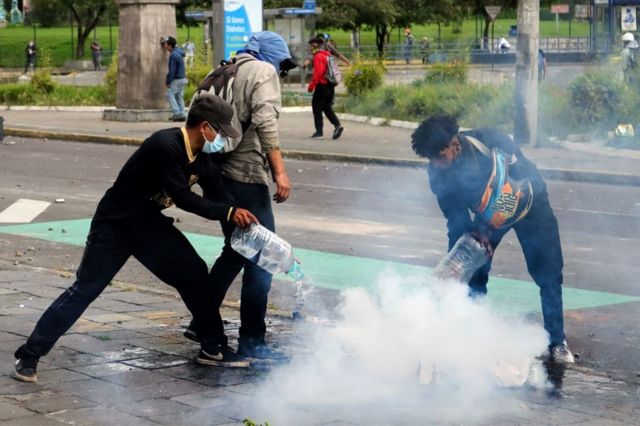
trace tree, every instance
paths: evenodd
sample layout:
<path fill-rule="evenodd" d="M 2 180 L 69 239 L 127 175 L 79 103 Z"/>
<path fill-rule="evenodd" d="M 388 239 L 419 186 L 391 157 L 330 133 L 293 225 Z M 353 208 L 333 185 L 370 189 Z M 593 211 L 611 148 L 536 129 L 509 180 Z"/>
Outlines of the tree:
<path fill-rule="evenodd" d="M 317 23 L 319 27 L 326 28 L 338 28 L 351 31 L 358 30 L 364 27 L 373 28 L 376 33 L 376 42 L 378 53 L 381 58 L 384 54 L 384 47 L 389 35 L 389 31 L 398 15 L 398 6 L 396 1 L 382 0 L 318 0 L 318 6 L 322 7 L 323 13 L 318 18 Z"/>
<path fill-rule="evenodd" d="M 32 0 L 32 7 L 35 11 L 40 8 L 53 8 L 61 6 L 67 9 L 75 22 L 77 29 L 77 42 L 75 50 L 75 58 L 79 59 L 84 57 L 85 49 L 85 44 L 91 33 L 96 27 L 100 19 L 111 9 L 115 8 L 114 0 Z"/>

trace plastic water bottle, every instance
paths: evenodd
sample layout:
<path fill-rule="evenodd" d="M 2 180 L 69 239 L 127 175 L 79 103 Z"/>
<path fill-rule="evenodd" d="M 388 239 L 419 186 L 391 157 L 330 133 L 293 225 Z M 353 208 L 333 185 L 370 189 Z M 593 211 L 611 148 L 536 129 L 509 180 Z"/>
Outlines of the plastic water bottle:
<path fill-rule="evenodd" d="M 250 227 L 244 228 L 237 227 L 233 232 L 231 238 L 231 247 L 237 252 L 246 258 L 254 262 L 259 266 L 272 274 L 281 273 L 285 273 L 290 276 L 296 281 L 302 280 L 304 276 L 299 264 L 295 259 L 293 255 L 292 246 L 286 241 L 271 231 L 261 225 L 253 224 Z"/>
<path fill-rule="evenodd" d="M 462 283 L 468 283 L 475 272 L 486 263 L 488 257 L 485 249 L 479 241 L 469 234 L 466 233 L 462 235 L 449 252 L 438 264 L 432 272 L 432 275 L 443 280 L 456 280 Z"/>

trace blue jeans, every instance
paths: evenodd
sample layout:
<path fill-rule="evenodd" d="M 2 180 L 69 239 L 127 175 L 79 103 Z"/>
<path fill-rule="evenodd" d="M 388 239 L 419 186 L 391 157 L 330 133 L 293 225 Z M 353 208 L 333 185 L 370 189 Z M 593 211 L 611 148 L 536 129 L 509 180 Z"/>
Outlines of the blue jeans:
<path fill-rule="evenodd" d="M 222 222 L 222 228 L 225 238 L 224 246 L 221 254 L 215 262 L 210 272 L 210 282 L 216 295 L 215 303 L 220 307 L 230 286 L 240 271 L 244 268 L 242 281 L 240 314 L 241 322 L 239 333 L 241 337 L 263 340 L 266 333 L 266 326 L 265 319 L 267 310 L 268 298 L 272 280 L 272 274 L 259 267 L 233 250 L 230 245 L 230 237 L 236 226 L 232 223 Z M 238 206 L 251 211 L 258 219 L 260 224 L 275 232 L 275 224 L 269 192 L 269 187 L 264 185 L 243 183 L 224 177 L 222 177 L 223 185 L 235 200 Z M 222 321 L 213 334 L 219 336 L 219 343 L 226 342 Z"/>
<path fill-rule="evenodd" d="M 186 115 L 184 100 L 184 90 L 188 82 L 186 78 L 179 79 L 173 80 L 170 84 L 169 88 L 167 88 L 166 97 L 169 103 L 172 113 L 177 116 L 183 117 L 187 116 Z"/>
<path fill-rule="evenodd" d="M 565 338 L 564 330 L 562 289 L 563 277 L 563 260 L 557 220 L 549 203 L 546 189 L 535 194 L 533 205 L 527 215 L 513 226 L 523 251 L 529 273 L 539 288 L 541 301 L 544 327 L 550 337 L 550 347 L 562 343 Z M 483 267 L 476 272 L 469 283 L 471 295 L 487 294 L 487 283 L 491 266 L 491 259 Z M 496 232 L 489 238 L 494 249 L 498 246 L 502 238 L 510 228 Z"/>

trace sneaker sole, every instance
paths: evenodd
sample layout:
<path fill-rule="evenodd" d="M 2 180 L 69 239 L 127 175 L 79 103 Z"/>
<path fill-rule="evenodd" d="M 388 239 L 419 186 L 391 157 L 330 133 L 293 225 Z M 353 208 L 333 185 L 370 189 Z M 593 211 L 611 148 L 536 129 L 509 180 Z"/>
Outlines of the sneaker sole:
<path fill-rule="evenodd" d="M 573 356 L 569 358 L 570 357 L 563 357 L 553 356 L 552 358 L 556 363 L 569 364 L 573 364 L 575 363 L 575 359 Z"/>
<path fill-rule="evenodd" d="M 15 371 L 12 377 L 17 380 L 20 381 L 24 382 L 33 383 L 37 382 L 37 374 L 33 376 L 26 376 L 21 374 Z"/>
<path fill-rule="evenodd" d="M 197 357 L 196 362 L 199 364 L 209 366 L 215 366 L 231 368 L 246 368 L 250 366 L 250 361 L 236 361 L 232 362 L 226 361 L 219 361 Z"/>
<path fill-rule="evenodd" d="M 183 334 L 184 337 L 192 341 L 197 343 L 201 343 L 200 339 L 199 338 L 196 333 L 190 330 L 186 330 Z"/>

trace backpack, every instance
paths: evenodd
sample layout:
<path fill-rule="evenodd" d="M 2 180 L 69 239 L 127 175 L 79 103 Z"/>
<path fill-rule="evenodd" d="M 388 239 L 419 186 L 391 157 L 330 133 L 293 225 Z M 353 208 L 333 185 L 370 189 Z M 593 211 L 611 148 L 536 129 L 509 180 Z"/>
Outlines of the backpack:
<path fill-rule="evenodd" d="M 231 103 L 233 100 L 232 87 L 238 68 L 238 64 L 235 62 L 231 62 L 219 67 L 207 74 L 196 90 L 194 98 L 204 92 L 216 95 Z"/>
<path fill-rule="evenodd" d="M 232 62 L 226 63 L 207 74 L 196 90 L 192 98 L 191 103 L 202 93 L 209 93 L 220 97 L 230 103 L 234 108 L 234 115 L 237 117 L 233 103 L 233 94 L 232 87 L 239 67 L 249 60 L 243 60 L 240 62 Z M 251 123 L 240 122 L 243 134 L 248 128 Z"/>
<path fill-rule="evenodd" d="M 337 60 L 333 55 L 329 54 L 327 57 L 327 70 L 325 74 L 325 77 L 328 82 L 336 86 L 342 82 L 342 74 L 338 66 Z"/>

